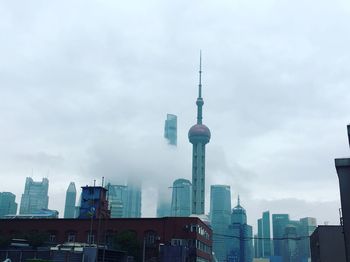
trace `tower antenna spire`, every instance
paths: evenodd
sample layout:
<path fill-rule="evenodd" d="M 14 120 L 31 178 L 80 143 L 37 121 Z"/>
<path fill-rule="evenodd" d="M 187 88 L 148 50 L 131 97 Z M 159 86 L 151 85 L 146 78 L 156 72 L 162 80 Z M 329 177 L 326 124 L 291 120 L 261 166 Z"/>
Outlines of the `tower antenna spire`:
<path fill-rule="evenodd" d="M 200 49 L 200 57 L 199 72 L 199 98 L 201 98 L 202 88 L 201 78 L 202 74 L 202 52 Z"/>
<path fill-rule="evenodd" d="M 240 206 L 240 195 L 238 194 L 237 206 Z"/>
<path fill-rule="evenodd" d="M 203 116 L 202 115 L 202 109 L 204 102 L 202 96 L 202 84 L 201 80 L 202 72 L 202 53 L 200 49 L 200 55 L 199 72 L 199 80 L 198 93 L 198 97 L 196 102 L 197 108 L 197 124 L 202 124 L 202 120 Z"/>

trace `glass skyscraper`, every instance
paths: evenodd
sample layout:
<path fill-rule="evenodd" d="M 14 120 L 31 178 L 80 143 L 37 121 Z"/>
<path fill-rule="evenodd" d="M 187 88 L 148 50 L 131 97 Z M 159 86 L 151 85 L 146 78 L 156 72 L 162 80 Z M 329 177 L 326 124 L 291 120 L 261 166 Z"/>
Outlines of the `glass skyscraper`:
<path fill-rule="evenodd" d="M 231 222 L 231 197 L 230 186 L 226 185 L 212 185 L 210 195 L 210 219 L 213 231 L 213 250 L 215 254 L 216 258 L 219 262 L 226 261 L 229 246 L 228 245 L 230 238 L 227 234 L 229 226 Z"/>
<path fill-rule="evenodd" d="M 272 219 L 273 235 L 274 241 L 273 239 L 274 249 L 274 256 L 282 257 L 283 251 L 283 238 L 285 233 L 285 229 L 289 223 L 290 219 L 288 214 L 272 214 Z"/>
<path fill-rule="evenodd" d="M 115 185 L 107 184 L 106 189 L 107 187 L 108 193 L 109 208 L 111 213 L 111 218 L 123 218 L 127 217 L 128 197 L 128 187 L 124 185 Z"/>
<path fill-rule="evenodd" d="M 169 144 L 172 145 L 177 145 L 177 116 L 172 114 L 167 114 L 167 118 L 165 121 L 164 133 L 164 137 L 167 139 Z"/>
<path fill-rule="evenodd" d="M 65 205 L 64 214 L 64 218 L 75 218 L 75 212 L 76 206 L 75 208 L 76 200 L 76 190 L 75 183 L 73 182 L 71 182 L 68 187 L 66 193 Z"/>
<path fill-rule="evenodd" d="M 9 192 L 0 192 L 0 217 L 2 217 L 6 215 L 16 215 L 17 211 L 17 204 L 15 201 L 15 197 L 16 197 L 13 193 Z"/>
<path fill-rule="evenodd" d="M 31 177 L 27 177 L 26 180 L 24 192 L 22 195 L 19 214 L 30 214 L 41 209 L 48 209 L 48 203 L 49 199 L 48 194 L 48 190 L 49 182 L 47 178 L 43 178 L 41 182 L 35 182 Z"/>
<path fill-rule="evenodd" d="M 258 257 L 264 258 L 268 258 L 272 256 L 271 232 L 270 229 L 270 215 L 269 211 L 265 211 L 264 213 L 263 211 L 262 218 L 258 220 L 258 240 L 257 253 Z"/>
<path fill-rule="evenodd" d="M 172 188 L 172 195 L 171 212 L 171 216 L 184 216 L 182 217 L 190 216 L 192 212 L 191 203 L 192 205 L 191 196 L 191 183 L 189 180 L 183 179 L 178 179 L 174 181 Z"/>
<path fill-rule="evenodd" d="M 137 181 L 129 181 L 127 187 L 127 193 L 128 195 L 127 200 L 127 204 L 126 217 L 132 218 L 136 218 L 141 217 L 141 183 Z"/>
<path fill-rule="evenodd" d="M 247 222 L 246 210 L 240 205 L 240 200 L 238 196 L 238 201 L 237 206 L 232 209 L 231 220 L 231 224 L 228 231 L 232 234 L 232 239 L 230 239 L 230 244 L 229 249 L 228 256 L 226 261 L 231 262 L 239 261 L 242 262 L 253 262 L 253 249 L 252 230 L 252 226 L 248 225 Z"/>

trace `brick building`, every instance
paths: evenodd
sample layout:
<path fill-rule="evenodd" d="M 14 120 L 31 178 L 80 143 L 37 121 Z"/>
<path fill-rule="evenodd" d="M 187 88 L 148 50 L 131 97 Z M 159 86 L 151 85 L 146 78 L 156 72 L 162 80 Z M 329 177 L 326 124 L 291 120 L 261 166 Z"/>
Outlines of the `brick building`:
<path fill-rule="evenodd" d="M 134 235 L 139 247 L 139 257 L 145 257 L 145 261 L 153 261 L 160 258 L 160 250 L 165 246 L 167 251 L 171 246 L 182 246 L 187 252 L 187 260 L 199 262 L 212 261 L 212 231 L 203 221 L 196 217 L 165 217 L 163 218 L 128 218 L 106 219 L 5 219 L 0 219 L 0 236 L 11 239 L 20 237 L 21 238 L 31 234 L 43 233 L 47 235 L 48 241 L 51 245 L 61 244 L 67 242 L 71 242 L 90 243 L 102 245 L 111 246 L 116 236 L 124 232 L 128 232 Z"/>

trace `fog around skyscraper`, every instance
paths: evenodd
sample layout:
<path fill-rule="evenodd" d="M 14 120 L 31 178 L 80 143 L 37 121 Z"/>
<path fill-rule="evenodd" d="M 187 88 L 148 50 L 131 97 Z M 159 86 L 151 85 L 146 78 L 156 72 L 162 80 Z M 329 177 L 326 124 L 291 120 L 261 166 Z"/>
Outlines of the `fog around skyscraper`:
<path fill-rule="evenodd" d="M 89 1 L 47 3 L 29 2 L 19 5 L 11 1 L 0 3 L 0 32 L 7 37 L 0 44 L 0 71 L 1 123 L 0 178 L 6 181 L 0 191 L 15 193 L 19 205 L 25 178 L 31 174 L 36 182 L 43 177 L 49 177 L 50 208 L 59 210 L 63 214 L 65 194 L 68 181 L 75 181 L 77 186 L 90 184 L 104 176 L 116 184 L 127 177 L 136 177 L 143 181 L 142 216 L 154 216 L 156 212 L 156 197 L 159 187 L 169 187 L 177 177 L 191 179 L 191 147 L 187 139 L 187 133 L 196 116 L 193 103 L 197 95 L 197 69 L 199 48 L 203 50 L 203 82 L 205 86 L 205 122 L 214 134 L 206 153 L 206 214 L 209 210 L 210 184 L 230 184 L 234 200 L 240 192 L 249 213 L 248 221 L 252 225 L 265 209 L 272 213 L 288 213 L 292 220 L 302 216 L 316 216 L 319 222 L 338 223 L 339 191 L 333 158 L 349 155 L 344 127 L 349 122 L 348 107 L 350 101 L 348 71 L 349 2 L 343 1 L 253 1 L 226 1 L 195 3 L 154 1 L 147 3 L 136 1 L 121 2 L 107 1 L 100 3 Z M 164 117 L 167 112 L 176 112 L 179 118 L 177 150 L 169 150 L 163 138 Z"/>

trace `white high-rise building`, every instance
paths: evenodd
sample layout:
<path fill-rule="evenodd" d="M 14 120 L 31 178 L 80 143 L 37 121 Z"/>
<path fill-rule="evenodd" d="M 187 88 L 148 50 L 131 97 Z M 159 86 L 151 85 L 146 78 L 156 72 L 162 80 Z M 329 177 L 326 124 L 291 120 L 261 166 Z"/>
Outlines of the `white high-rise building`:
<path fill-rule="evenodd" d="M 66 193 L 65 207 L 64 214 L 64 218 L 75 218 L 75 212 L 76 206 L 75 208 L 76 200 L 76 190 L 75 183 L 73 182 L 71 182 L 68 187 Z"/>

